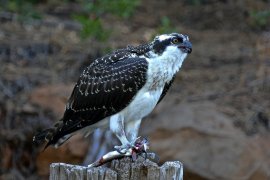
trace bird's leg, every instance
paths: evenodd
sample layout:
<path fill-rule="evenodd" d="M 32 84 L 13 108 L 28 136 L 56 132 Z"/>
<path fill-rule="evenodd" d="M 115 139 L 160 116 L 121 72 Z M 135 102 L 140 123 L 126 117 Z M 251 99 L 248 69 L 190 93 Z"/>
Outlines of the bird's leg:
<path fill-rule="evenodd" d="M 121 142 L 123 144 L 120 146 L 115 146 L 115 149 L 120 153 L 126 153 L 127 150 L 132 146 L 130 142 L 128 140 L 125 133 L 124 128 L 124 124 L 123 119 L 124 121 L 123 116 L 115 114 L 117 115 L 113 115 L 110 119 L 110 129 L 117 137 Z"/>
<path fill-rule="evenodd" d="M 148 140 L 144 138 L 138 137 L 139 128 L 141 123 L 141 119 L 134 121 L 129 121 L 126 125 L 125 132 L 127 132 L 127 136 L 129 141 L 131 142 L 132 148 L 132 159 L 135 160 L 137 159 L 137 154 L 144 153 L 146 153 L 146 151 L 148 148 Z"/>
<path fill-rule="evenodd" d="M 125 132 L 127 132 L 127 136 L 129 141 L 130 141 L 132 145 L 134 145 L 138 135 L 139 129 L 141 123 L 141 119 L 133 121 L 129 121 L 126 125 Z"/>

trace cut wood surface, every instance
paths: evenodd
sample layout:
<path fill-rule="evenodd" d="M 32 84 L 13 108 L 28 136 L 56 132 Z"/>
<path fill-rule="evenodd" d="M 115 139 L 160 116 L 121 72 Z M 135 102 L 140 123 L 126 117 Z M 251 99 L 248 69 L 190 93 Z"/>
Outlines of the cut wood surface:
<path fill-rule="evenodd" d="M 183 180 L 183 166 L 181 162 L 175 161 L 165 162 L 162 166 L 158 166 L 155 162 L 153 162 L 148 159 L 145 160 L 143 157 L 140 157 L 133 163 L 130 157 L 123 157 L 125 158 L 113 160 L 110 164 L 109 162 L 108 167 L 100 166 L 102 167 L 87 167 L 83 166 L 73 165 L 62 163 L 54 163 L 50 165 L 50 180 L 111 180 L 126 180 L 128 179 L 135 180 Z"/>

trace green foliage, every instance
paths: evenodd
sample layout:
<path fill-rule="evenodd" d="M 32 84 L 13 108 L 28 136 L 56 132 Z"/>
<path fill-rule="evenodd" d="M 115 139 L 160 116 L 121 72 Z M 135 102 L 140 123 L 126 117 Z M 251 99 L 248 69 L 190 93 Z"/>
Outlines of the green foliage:
<path fill-rule="evenodd" d="M 5 2 L 4 3 L 3 1 L 1 10 L 5 10 L 13 12 L 18 14 L 18 20 L 22 22 L 34 20 L 32 19 L 40 19 L 42 18 L 41 14 L 36 11 L 34 7 L 34 4 L 36 4 L 40 1 L 36 0 L 10 0 Z"/>
<path fill-rule="evenodd" d="M 166 16 L 163 16 L 161 19 L 160 26 L 158 28 L 158 33 L 161 34 L 167 33 L 176 32 L 176 29 L 172 27 L 170 19 Z"/>
<path fill-rule="evenodd" d="M 102 41 L 106 40 L 109 36 L 109 31 L 104 29 L 101 22 L 102 20 L 102 16 L 107 14 L 120 17 L 126 19 L 130 18 L 134 14 L 136 7 L 140 4 L 140 0 L 66 0 L 62 1 L 54 0 L 50 1 L 30 0 L 4 0 L 4 3 L 0 0 L 1 4 L 0 10 L 10 11 L 18 14 L 18 20 L 23 22 L 28 21 L 35 19 L 42 19 L 42 15 L 35 10 L 35 5 L 41 2 L 45 3 L 54 3 L 59 6 L 62 3 L 67 3 L 74 2 L 81 6 L 83 10 L 73 15 L 72 14 L 72 18 L 77 21 L 82 25 L 82 29 L 80 33 L 81 38 L 85 39 L 89 37 L 93 37 L 97 39 Z"/>
<path fill-rule="evenodd" d="M 119 16 L 119 17 L 124 18 L 128 18 L 132 16 L 136 8 L 140 3 L 140 1 L 138 0 L 98 0 L 96 1 L 84 0 L 82 3 L 86 11 L 96 14 L 97 16 L 108 13 Z"/>
<path fill-rule="evenodd" d="M 270 27 L 270 10 L 265 10 L 263 11 L 252 11 L 250 12 L 250 16 L 252 21 L 252 25 L 258 27 L 262 29 L 266 27 L 268 23 Z"/>
<path fill-rule="evenodd" d="M 88 36 L 92 36 L 98 39 L 98 40 L 105 41 L 109 36 L 109 32 L 105 30 L 103 28 L 99 18 L 90 18 L 86 16 L 82 15 L 74 15 L 74 19 L 81 23 L 82 27 L 82 29 L 80 33 L 81 38 L 84 39 L 90 37 Z"/>
<path fill-rule="evenodd" d="M 105 30 L 102 25 L 101 20 L 102 15 L 108 14 L 115 15 L 121 18 L 127 19 L 131 17 L 134 13 L 135 9 L 139 4 L 139 0 L 98 0 L 94 1 L 88 0 L 78 0 L 78 3 L 80 3 L 84 10 L 84 12 L 77 14 L 73 16 L 75 20 L 76 20 L 82 24 L 81 37 L 83 39 L 90 37 L 94 37 L 98 39 L 99 40 L 105 41 L 109 36 L 109 31 Z"/>

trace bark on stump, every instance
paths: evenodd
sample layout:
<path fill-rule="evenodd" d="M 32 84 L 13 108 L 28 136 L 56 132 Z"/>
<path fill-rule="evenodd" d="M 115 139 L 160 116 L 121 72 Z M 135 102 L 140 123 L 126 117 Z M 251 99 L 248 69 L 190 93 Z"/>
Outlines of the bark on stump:
<path fill-rule="evenodd" d="M 91 168 L 87 167 L 62 163 L 54 163 L 50 165 L 50 180 L 111 180 L 126 180 L 128 179 L 135 180 L 183 180 L 183 167 L 182 163 L 178 161 L 166 162 L 161 166 L 159 166 L 155 163 L 147 159 L 140 157 L 133 163 L 130 157 L 125 157 L 125 158 L 113 160 L 109 165 L 109 168 L 105 167 L 99 167 L 95 168 L 91 167 Z"/>

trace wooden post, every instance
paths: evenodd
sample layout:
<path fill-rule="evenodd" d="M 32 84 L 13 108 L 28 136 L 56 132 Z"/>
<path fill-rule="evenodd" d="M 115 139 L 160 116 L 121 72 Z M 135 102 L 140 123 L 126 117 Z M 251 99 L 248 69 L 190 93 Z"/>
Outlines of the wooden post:
<path fill-rule="evenodd" d="M 134 180 L 168 180 L 166 179 L 175 180 L 183 180 L 183 165 L 179 161 L 165 162 L 162 166 L 158 166 L 157 164 L 147 159 L 146 160 L 142 157 L 140 157 L 133 163 L 130 157 L 123 157 L 125 158 L 113 160 L 109 165 L 109 168 L 105 167 L 90 167 L 92 168 L 82 166 L 72 165 L 67 164 L 63 163 L 54 163 L 50 165 L 50 180 L 125 180 L 129 179 Z"/>

